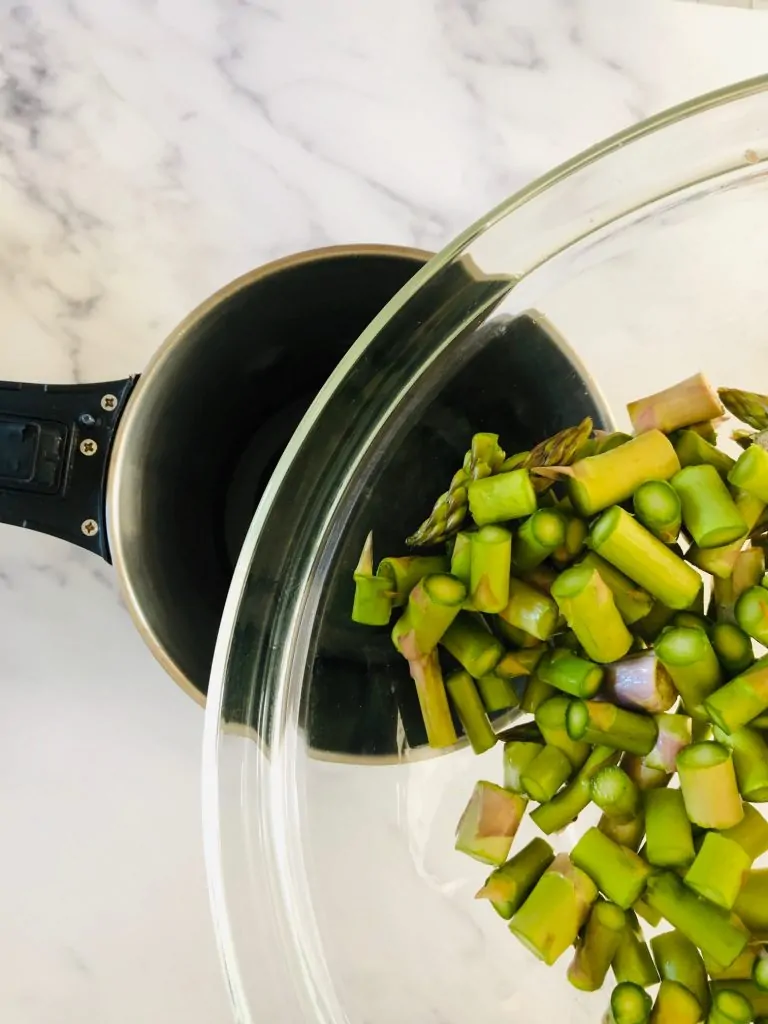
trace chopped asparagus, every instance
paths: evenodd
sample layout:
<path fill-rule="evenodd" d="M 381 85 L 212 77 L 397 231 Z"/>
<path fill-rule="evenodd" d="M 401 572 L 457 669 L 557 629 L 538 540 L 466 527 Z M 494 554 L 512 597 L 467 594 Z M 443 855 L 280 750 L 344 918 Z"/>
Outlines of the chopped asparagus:
<path fill-rule="evenodd" d="M 658 658 L 664 664 L 684 702 L 686 710 L 693 718 L 707 719 L 705 701 L 721 684 L 723 680 L 721 668 L 713 648 L 705 632 L 697 628 L 678 627 L 667 630 L 656 643 L 655 650 Z"/>
<path fill-rule="evenodd" d="M 467 498 L 471 515 L 478 526 L 500 523 L 529 516 L 536 511 L 537 506 L 536 495 L 529 471 L 525 469 L 518 469 L 502 473 L 473 481 L 467 487 Z"/>
<path fill-rule="evenodd" d="M 710 615 L 714 614 L 719 622 L 736 623 L 735 606 L 738 599 L 749 588 L 762 585 L 765 571 L 765 554 L 761 548 L 750 547 L 741 551 L 736 558 L 731 575 L 725 578 L 715 577 L 713 583 L 713 601 L 710 611 Z"/>
<path fill-rule="evenodd" d="M 635 432 L 639 434 L 645 431 L 658 430 L 668 433 L 699 422 L 719 418 L 723 413 L 723 407 L 716 393 L 702 373 L 698 373 L 657 393 L 629 403 L 627 409 Z"/>
<path fill-rule="evenodd" d="M 523 788 L 527 795 L 538 802 L 543 803 L 550 800 L 571 775 L 573 768 L 571 763 L 562 750 L 554 746 L 546 745 L 527 766 L 521 777 Z"/>
<path fill-rule="evenodd" d="M 640 808 L 640 791 L 630 777 L 619 766 L 605 766 L 597 772 L 591 781 L 591 793 L 593 802 L 609 817 L 626 823 L 636 817 Z"/>
<path fill-rule="evenodd" d="M 712 628 L 711 642 L 723 670 L 727 677 L 731 678 L 744 672 L 754 663 L 754 654 L 750 638 L 738 625 L 728 622 L 719 622 Z"/>
<path fill-rule="evenodd" d="M 387 579 L 373 575 L 373 534 L 369 533 L 364 544 L 358 564 L 353 575 L 355 590 L 351 620 L 357 623 L 372 626 L 380 626 L 388 624 L 393 604 L 392 586 Z"/>
<path fill-rule="evenodd" d="M 738 896 L 734 905 L 734 912 L 743 924 L 755 937 L 761 941 L 768 939 L 768 868 L 757 868 L 747 872 Z"/>
<path fill-rule="evenodd" d="M 649 1020 L 649 1024 L 698 1024 L 702 1019 L 702 1011 L 699 1002 L 689 990 L 676 982 L 668 980 L 663 980 L 659 988 Z"/>
<path fill-rule="evenodd" d="M 720 833 L 725 837 L 733 840 L 739 844 L 753 861 L 768 851 L 768 824 L 760 812 L 750 805 L 745 803 L 743 819 L 738 824 Z"/>
<path fill-rule="evenodd" d="M 583 991 L 593 992 L 601 988 L 617 950 L 626 924 L 626 913 L 614 903 L 600 900 L 593 905 L 582 938 L 576 943 L 576 952 L 567 972 L 568 980 L 574 987 Z"/>
<path fill-rule="evenodd" d="M 752 970 L 752 979 L 757 986 L 763 991 L 768 991 L 768 951 L 761 946 L 754 959 Z"/>
<path fill-rule="evenodd" d="M 743 452 L 728 475 L 728 480 L 730 484 L 753 495 L 763 502 L 768 502 L 768 452 L 761 445 L 753 444 Z"/>
<path fill-rule="evenodd" d="M 738 787 L 744 800 L 755 802 L 763 802 L 768 800 L 768 744 L 762 735 L 757 731 L 748 727 L 743 727 L 729 734 L 717 728 L 715 730 L 715 739 L 731 750 Z"/>
<path fill-rule="evenodd" d="M 712 999 L 712 1006 L 708 1018 L 707 1024 L 748 1024 L 753 1020 L 754 1014 L 752 1003 L 743 992 L 727 987 L 713 992 Z"/>
<path fill-rule="evenodd" d="M 475 681 L 486 711 L 490 714 L 517 707 L 519 703 L 518 696 L 510 679 L 495 672 L 484 675 Z"/>
<path fill-rule="evenodd" d="M 673 543 L 677 540 L 682 522 L 682 511 L 680 498 L 672 485 L 664 480 L 648 480 L 635 491 L 633 498 L 633 505 L 635 514 L 642 524 L 661 541 L 667 544 Z"/>
<path fill-rule="evenodd" d="M 604 1019 L 604 1024 L 648 1024 L 652 1007 L 651 997 L 639 986 L 627 981 L 619 983 L 614 989 L 611 996 L 610 1007 Z"/>
<path fill-rule="evenodd" d="M 747 526 L 747 533 L 729 544 L 714 548 L 703 549 L 694 545 L 686 552 L 686 559 L 699 568 L 721 578 L 726 578 L 730 576 L 738 559 L 748 532 L 752 530 L 765 510 L 766 503 L 745 491 L 738 491 L 733 497 L 740 515 Z"/>
<path fill-rule="evenodd" d="M 723 980 L 734 979 L 747 980 L 751 978 L 757 954 L 756 947 L 749 945 L 744 950 L 727 968 L 708 957 L 704 957 L 704 962 L 712 980 Z"/>
<path fill-rule="evenodd" d="M 499 614 L 502 620 L 511 625 L 520 629 L 542 641 L 548 640 L 556 630 L 558 619 L 558 609 L 554 600 L 520 580 L 514 579 L 509 580 L 510 595 L 508 604 Z"/>
<path fill-rule="evenodd" d="M 455 673 L 446 680 L 446 689 L 464 730 L 466 736 L 476 754 L 481 754 L 496 744 L 496 736 L 489 720 L 482 700 L 469 673 L 464 670 Z"/>
<path fill-rule="evenodd" d="M 458 740 L 452 718 L 437 651 L 433 650 L 427 654 L 408 661 L 409 670 L 415 686 L 429 745 L 435 748 L 442 748 L 454 745 Z"/>
<path fill-rule="evenodd" d="M 763 395 L 738 389 L 718 388 L 718 394 L 724 406 L 733 416 L 757 430 L 764 430 L 768 428 L 768 397 Z"/>
<path fill-rule="evenodd" d="M 512 535 L 507 529 L 493 525 L 488 525 L 471 534 L 470 547 L 470 598 L 473 606 L 477 611 L 487 613 L 497 613 L 503 610 L 509 602 L 509 586 L 512 552 Z"/>
<path fill-rule="evenodd" d="M 392 602 L 394 607 L 405 606 L 412 590 L 425 576 L 449 573 L 449 560 L 443 556 L 407 556 L 382 559 L 378 566 L 377 576 L 388 580 L 393 597 Z M 450 572 L 468 586 L 469 580 L 468 574 L 466 579 L 454 570 L 451 561 Z"/>
<path fill-rule="evenodd" d="M 681 431 L 675 438 L 674 446 L 682 467 L 706 464 L 713 466 L 722 477 L 726 477 L 735 464 L 735 460 L 693 430 L 689 429 Z"/>
<path fill-rule="evenodd" d="M 715 904 L 728 910 L 732 908 L 741 888 L 744 876 L 750 866 L 750 858 L 739 844 L 714 832 L 710 832 L 705 835 L 704 840 L 693 862 L 684 877 L 685 884 L 694 891 Z"/>
<path fill-rule="evenodd" d="M 610 699 L 625 708 L 655 713 L 667 711 L 674 705 L 678 696 L 669 673 L 665 667 L 658 659 L 654 650 L 648 650 L 629 655 L 605 667 L 604 692 Z"/>
<path fill-rule="evenodd" d="M 613 971 L 617 982 L 622 983 L 628 982 L 646 988 L 656 984 L 660 979 L 647 945 L 644 941 L 637 917 L 632 911 L 628 911 L 626 927 L 612 965 Z"/>
<path fill-rule="evenodd" d="M 747 526 L 725 484 L 715 468 L 710 465 L 692 465 L 683 469 L 672 478 L 672 484 L 681 499 L 683 525 L 700 549 L 716 548 L 735 541 L 744 536 Z"/>
<path fill-rule="evenodd" d="M 677 757 L 681 750 L 692 742 L 692 722 L 687 716 L 679 714 L 660 714 L 655 716 L 658 732 L 657 740 L 653 749 L 644 759 L 645 766 L 671 775 L 676 769 L 676 763 Z"/>
<path fill-rule="evenodd" d="M 494 669 L 494 673 L 506 679 L 513 679 L 532 674 L 535 670 L 541 658 L 547 649 L 543 644 L 538 643 L 534 646 L 504 654 Z"/>
<path fill-rule="evenodd" d="M 515 541 L 514 564 L 516 574 L 532 570 L 552 554 L 566 539 L 566 521 L 564 515 L 556 509 L 542 508 L 535 512 L 521 525 Z"/>
<path fill-rule="evenodd" d="M 573 863 L 587 873 L 606 897 L 624 909 L 628 909 L 641 896 L 650 872 L 648 865 L 635 852 L 617 844 L 594 826 L 587 830 L 572 850 L 571 857 Z"/>
<path fill-rule="evenodd" d="M 747 634 L 755 639 L 764 646 L 768 645 L 768 590 L 762 586 L 753 586 L 742 593 L 735 604 L 735 615 L 737 623 Z"/>
<path fill-rule="evenodd" d="M 679 789 L 658 789 L 645 792 L 646 849 L 645 854 L 649 862 L 656 867 L 669 867 L 678 868 L 688 866 L 694 859 L 695 853 L 691 825 L 686 813 L 683 797 Z"/>
<path fill-rule="evenodd" d="M 565 519 L 565 535 L 562 543 L 552 552 L 551 557 L 554 563 L 559 567 L 563 567 L 574 561 L 584 550 L 588 533 L 588 528 L 584 520 L 574 515 L 567 515 Z"/>
<path fill-rule="evenodd" d="M 524 690 L 520 706 L 522 710 L 530 714 L 535 714 L 540 705 L 549 699 L 557 693 L 556 689 L 542 679 L 537 669 L 530 676 Z"/>
<path fill-rule="evenodd" d="M 656 936 L 649 941 L 656 966 L 662 980 L 675 982 L 686 988 L 696 999 L 703 1014 L 709 1010 L 710 998 L 706 967 L 701 955 L 695 945 L 679 931 L 675 930 Z"/>
<path fill-rule="evenodd" d="M 545 871 L 554 861 L 554 853 L 549 844 L 541 838 L 534 838 L 526 847 L 505 863 L 493 871 L 476 895 L 476 899 L 489 899 L 499 914 L 507 920 L 519 909 Z"/>
<path fill-rule="evenodd" d="M 410 592 L 405 610 L 394 626 L 392 636 L 395 647 L 410 662 L 431 652 L 459 613 L 466 596 L 466 586 L 451 575 L 435 574 L 423 578 Z"/>
<path fill-rule="evenodd" d="M 614 705 L 593 700 L 585 701 L 574 699 L 568 708 L 566 721 L 569 734 L 573 739 L 602 744 L 635 754 L 646 755 L 654 748 L 658 732 L 656 723 L 653 718 L 619 708 Z"/>
<path fill-rule="evenodd" d="M 573 740 L 567 733 L 566 722 L 567 711 L 570 701 L 568 697 L 557 695 L 540 704 L 535 713 L 536 722 L 547 744 L 558 748 L 566 755 L 574 769 L 580 768 L 586 760 L 590 752 L 589 744 Z"/>
<path fill-rule="evenodd" d="M 620 820 L 603 813 L 597 826 L 601 832 L 620 846 L 624 846 L 636 852 L 638 851 L 645 835 L 645 816 L 641 808 L 636 815 L 628 820 Z M 637 902 L 634 908 L 639 911 Z"/>
<path fill-rule="evenodd" d="M 764 656 L 743 673 L 721 687 L 705 701 L 705 708 L 710 719 L 720 728 L 726 732 L 731 732 L 745 725 L 768 708 L 768 656 Z"/>
<path fill-rule="evenodd" d="M 624 754 L 621 761 L 622 767 L 642 791 L 666 787 L 672 774 L 662 770 L 650 767 L 646 764 L 647 756 L 643 757 L 631 754 Z"/>
<path fill-rule="evenodd" d="M 615 763 L 619 755 L 610 747 L 597 745 L 593 750 L 587 760 L 569 784 L 549 802 L 538 807 L 532 811 L 530 816 L 534 823 L 546 834 L 550 835 L 560 831 L 569 825 L 589 805 L 591 798 L 590 780 L 603 765 Z"/>
<path fill-rule="evenodd" d="M 471 554 L 472 532 L 466 531 L 460 531 L 454 536 L 450 564 L 450 573 L 464 583 L 469 594 L 471 591 Z M 468 599 L 467 604 L 471 605 L 471 600 Z"/>
<path fill-rule="evenodd" d="M 476 785 L 470 800 L 457 825 L 455 849 L 487 864 L 500 865 L 506 860 L 523 816 L 527 801 L 519 795 L 487 781 L 479 781 Z"/>
<path fill-rule="evenodd" d="M 544 656 L 537 666 L 537 673 L 541 680 L 560 691 L 579 697 L 590 697 L 597 693 L 603 678 L 603 668 L 582 658 L 568 650 L 559 648 Z"/>
<path fill-rule="evenodd" d="M 730 991 L 741 995 L 749 1002 L 753 1014 L 757 1014 L 762 1021 L 763 1015 L 768 1015 L 768 994 L 762 990 L 750 980 L 716 980 L 712 982 L 711 988 L 714 999 L 721 991 Z M 724 1024 L 720 1020 L 717 1024 Z M 728 1024 L 734 1024 L 734 1022 L 728 1022 Z"/>
<path fill-rule="evenodd" d="M 701 742 L 685 747 L 677 756 L 677 767 L 687 815 L 691 822 L 703 828 L 723 830 L 738 824 L 743 816 L 742 801 L 738 790 L 731 752 L 721 744 L 713 742 Z"/>
<path fill-rule="evenodd" d="M 632 644 L 632 638 L 617 608 L 611 591 L 599 574 L 597 570 L 579 565 L 564 571 L 552 586 L 552 594 L 568 624 L 573 630 L 586 653 L 592 660 L 602 663 L 614 662 L 626 655 Z"/>
<path fill-rule="evenodd" d="M 440 643 L 462 666 L 474 678 L 480 678 L 495 669 L 504 652 L 503 646 L 489 630 L 481 617 L 475 614 L 462 611 L 454 619 L 440 639 Z"/>
<path fill-rule="evenodd" d="M 653 598 L 645 591 L 612 565 L 591 550 L 580 562 L 581 566 L 596 569 L 605 583 L 612 592 L 616 605 L 627 626 L 638 622 L 648 616 L 654 606 Z"/>

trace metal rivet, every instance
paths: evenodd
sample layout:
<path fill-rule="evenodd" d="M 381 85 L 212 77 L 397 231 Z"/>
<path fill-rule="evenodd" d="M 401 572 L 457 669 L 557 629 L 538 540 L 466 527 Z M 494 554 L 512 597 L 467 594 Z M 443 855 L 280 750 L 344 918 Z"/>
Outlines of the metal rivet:
<path fill-rule="evenodd" d="M 86 456 L 94 456 L 98 450 L 98 445 L 93 439 L 84 439 L 80 444 L 79 449 L 82 454 Z"/>
<path fill-rule="evenodd" d="M 81 525 L 81 529 L 82 533 L 89 537 L 93 537 L 98 533 L 99 529 L 98 523 L 93 519 L 86 519 Z"/>
<path fill-rule="evenodd" d="M 115 395 L 111 394 L 105 394 L 101 399 L 100 405 L 104 410 L 111 411 L 115 409 L 117 404 L 117 399 Z"/>
<path fill-rule="evenodd" d="M 93 415 L 89 413 L 82 413 L 79 418 L 80 423 L 85 426 L 93 426 L 96 421 Z"/>

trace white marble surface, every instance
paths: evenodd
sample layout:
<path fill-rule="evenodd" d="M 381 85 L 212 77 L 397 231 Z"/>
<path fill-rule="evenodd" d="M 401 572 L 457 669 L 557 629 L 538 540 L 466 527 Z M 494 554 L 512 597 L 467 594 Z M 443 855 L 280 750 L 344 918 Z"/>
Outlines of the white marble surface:
<path fill-rule="evenodd" d="M 437 247 L 520 184 L 609 132 L 701 91 L 768 70 L 768 15 L 659 0 L 194 0 L 42 0 L 0 8 L 0 377 L 67 382 L 114 377 L 138 370 L 174 323 L 213 288 L 254 265 L 292 250 L 345 241 L 387 241 Z M 199 758 L 202 712 L 164 677 L 133 630 L 106 565 L 50 539 L 2 527 L 0 545 L 3 712 L 0 716 L 0 963 L 0 1017 L 5 1024 L 224 1024 L 231 1019 L 210 927 L 200 841 Z"/>

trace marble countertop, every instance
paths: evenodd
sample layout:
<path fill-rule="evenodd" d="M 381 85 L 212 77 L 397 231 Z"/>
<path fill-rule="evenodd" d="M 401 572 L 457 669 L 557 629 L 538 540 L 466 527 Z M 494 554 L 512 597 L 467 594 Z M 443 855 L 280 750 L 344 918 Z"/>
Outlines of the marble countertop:
<path fill-rule="evenodd" d="M 392 242 L 435 248 L 519 186 L 598 138 L 692 95 L 766 70 L 768 13 L 650 0 L 285 0 L 49 0 L 2 5 L 0 21 L 0 377 L 66 383 L 110 379 L 138 371 L 174 324 L 212 290 L 251 267 L 291 251 L 340 242 Z M 108 565 L 50 538 L 2 526 L 0 533 L 3 712 L 0 718 L 0 809 L 3 881 L 0 903 L 0 1016 L 6 1024 L 226 1024 L 231 1018 L 209 918 L 202 853 L 199 783 L 203 712 L 163 675 L 130 623 Z"/>

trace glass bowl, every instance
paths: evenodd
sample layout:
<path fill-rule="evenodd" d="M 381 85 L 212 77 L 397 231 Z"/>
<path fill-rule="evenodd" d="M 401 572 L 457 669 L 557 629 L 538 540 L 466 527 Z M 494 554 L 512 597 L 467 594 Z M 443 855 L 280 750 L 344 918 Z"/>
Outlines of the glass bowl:
<path fill-rule="evenodd" d="M 205 843 L 216 929 L 237 1021 L 345 1024 L 597 1022 L 606 1006 L 607 992 L 579 994 L 565 980 L 565 957 L 551 969 L 534 960 L 484 902 L 473 899 L 488 870 L 453 849 L 454 826 L 478 778 L 501 782 L 501 745 L 477 757 L 463 744 L 439 754 L 425 746 L 406 670 L 389 648 L 386 632 L 351 625 L 352 573 L 364 536 L 373 526 L 377 555 L 405 552 L 404 541 L 458 468 L 474 430 L 497 430 L 507 451 L 518 450 L 588 411 L 605 426 L 628 427 L 625 403 L 702 370 L 716 385 L 768 389 L 768 79 L 762 77 L 679 106 L 592 148 L 512 197 L 429 262 L 373 321 L 329 380 L 293 437 L 255 514 L 226 605 L 209 691 L 204 756 Z M 588 813 L 554 839 L 555 850 L 569 850 L 590 818 Z M 537 833 L 526 821 L 516 844 Z"/>

